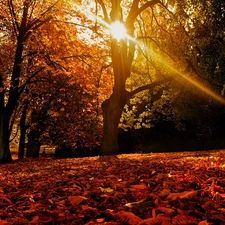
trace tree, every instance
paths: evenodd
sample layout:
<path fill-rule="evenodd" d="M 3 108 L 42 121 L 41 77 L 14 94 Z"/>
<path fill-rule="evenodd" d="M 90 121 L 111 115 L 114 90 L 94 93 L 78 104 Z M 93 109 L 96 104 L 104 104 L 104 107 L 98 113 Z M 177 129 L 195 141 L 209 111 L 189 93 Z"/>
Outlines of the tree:
<path fill-rule="evenodd" d="M 223 75 L 225 71 L 224 63 L 225 61 L 225 38 L 224 34 L 225 28 L 224 24 L 225 20 L 224 16 L 225 10 L 225 5 L 224 1 L 211 1 L 203 5 L 196 19 L 202 22 L 195 25 L 190 33 L 191 36 L 194 37 L 194 46 L 195 55 L 192 59 L 193 64 L 198 67 L 198 75 L 209 82 L 217 92 L 221 92 L 225 80 Z"/>
<path fill-rule="evenodd" d="M 25 145 L 26 137 L 26 133 L 28 126 L 27 127 L 26 122 L 28 107 L 28 99 L 25 99 L 25 101 L 23 103 L 22 113 L 19 124 L 20 130 L 19 146 L 18 153 L 18 159 L 20 159 L 24 158 L 25 152 Z"/>
<path fill-rule="evenodd" d="M 101 6 L 104 16 L 104 20 L 109 24 L 114 22 L 119 21 L 124 24 L 127 34 L 130 38 L 125 38 L 118 41 L 115 37 L 111 37 L 111 57 L 113 70 L 114 82 L 113 92 L 109 98 L 103 102 L 102 106 L 103 114 L 103 135 L 100 154 L 105 155 L 115 154 L 119 153 L 118 148 L 117 139 L 118 125 L 121 117 L 122 111 L 127 101 L 133 96 L 139 92 L 144 90 L 149 89 L 166 82 L 169 78 L 162 79 L 140 87 L 131 91 L 126 91 L 126 83 L 127 79 L 131 76 L 131 72 L 132 64 L 135 54 L 135 46 L 136 44 L 134 40 L 135 36 L 134 30 L 135 32 L 136 19 L 148 8 L 152 9 L 155 6 L 160 5 L 164 7 L 161 1 L 155 0 L 150 1 L 146 1 L 135 0 L 128 3 L 122 2 L 121 0 L 111 1 L 111 9 L 109 13 L 107 10 L 107 2 L 104 3 L 102 0 L 97 0 L 98 4 Z M 126 11 L 122 8 L 121 4 L 126 4 Z"/>
<path fill-rule="evenodd" d="M 162 49 L 172 56 L 178 63 L 173 65 L 178 68 L 180 63 L 186 65 L 186 71 L 188 75 L 188 79 L 195 80 L 199 79 L 197 85 L 207 90 L 212 89 L 217 93 L 218 100 L 224 102 L 224 100 L 219 96 L 221 92 L 223 93 L 224 76 L 222 75 L 224 72 L 224 22 L 224 1 L 187 1 L 174 1 L 174 4 L 169 6 L 170 13 L 164 14 L 161 10 L 160 12 L 162 19 L 157 20 L 161 28 L 161 38 L 155 34 L 153 36 L 158 38 L 154 40 L 159 47 L 161 42 L 165 43 Z M 168 94 L 152 105 L 152 99 L 155 95 L 147 92 L 140 94 L 129 102 L 129 106 L 125 106 L 125 112 L 122 119 L 129 125 L 134 123 L 137 128 L 154 126 L 155 116 L 160 113 L 165 114 L 165 105 L 159 104 L 168 100 L 166 109 L 173 112 L 167 119 L 170 120 L 172 119 L 177 129 L 188 127 L 192 133 L 207 139 L 212 133 L 213 124 L 224 111 L 223 107 L 218 106 L 211 97 L 198 91 L 198 87 L 191 85 L 187 82 L 180 80 L 181 85 L 167 84 L 170 88 L 164 91 Z M 219 107 L 222 112 L 215 113 Z M 165 41 L 167 35 L 171 37 Z M 144 23 L 150 23 L 147 19 Z M 136 115 L 140 112 L 139 117 Z M 196 99 L 192 98 L 196 95 Z M 173 52 L 177 55 L 171 54 Z M 155 89 L 153 92 L 157 93 Z"/>
<path fill-rule="evenodd" d="M 65 73 L 65 75 L 49 77 L 49 82 L 42 85 L 43 90 L 38 88 L 36 93 L 32 92 L 32 102 L 30 105 L 31 114 L 29 119 L 30 123 L 28 135 L 27 153 L 27 157 L 39 157 L 40 144 L 54 145 L 61 149 L 66 148 L 75 148 L 76 142 L 79 141 L 83 144 L 86 144 L 88 147 L 94 144 L 99 134 L 99 119 L 95 108 L 96 106 L 91 104 L 93 98 L 97 97 L 88 93 L 80 84 L 76 82 L 76 77 L 68 77 Z"/>
<path fill-rule="evenodd" d="M 10 155 L 9 144 L 10 131 L 9 129 L 11 118 L 16 107 L 17 107 L 19 98 L 27 83 L 22 80 L 22 75 L 29 60 L 29 47 L 28 43 L 36 33 L 38 29 L 52 19 L 54 14 L 58 11 L 57 6 L 59 2 L 50 1 L 47 3 L 43 2 L 36 8 L 36 1 L 6 1 L 2 0 L 0 4 L 4 19 L 1 20 L 1 26 L 3 31 L 1 47 L 8 57 L 7 48 L 12 48 L 13 57 L 9 56 L 7 62 L 3 62 L 5 66 L 2 70 L 0 76 L 0 148 L 0 163 L 10 162 L 12 160 Z M 27 79 L 31 79 L 36 74 L 44 68 L 41 68 L 33 74 Z"/>
<path fill-rule="evenodd" d="M 147 1 L 142 1 L 136 0 L 127 2 L 119 0 L 110 2 L 106 1 L 98 0 L 98 4 L 101 8 L 105 22 L 110 25 L 114 22 L 119 21 L 124 24 L 127 31 L 127 37 L 119 40 L 111 36 L 111 57 L 113 70 L 114 82 L 113 93 L 102 105 L 103 115 L 104 119 L 103 136 L 100 154 L 118 154 L 117 137 L 117 130 L 120 117 L 125 104 L 130 98 L 139 92 L 153 87 L 171 79 L 169 76 L 176 74 L 176 78 L 182 83 L 185 80 L 221 101 L 224 99 L 205 88 L 201 78 L 198 82 L 194 81 L 202 74 L 198 74 L 196 69 L 191 63 L 192 59 L 188 56 L 193 53 L 196 57 L 197 53 L 193 51 L 192 32 L 196 24 L 202 24 L 202 19 L 207 20 L 206 12 L 202 17 L 201 12 L 202 8 L 207 9 L 216 4 L 215 10 L 210 11 L 211 18 L 215 18 L 215 11 L 220 11 L 220 15 L 223 15 L 224 6 L 220 9 L 221 4 L 216 3 L 216 1 L 211 4 L 210 1 L 176 1 L 161 1 L 157 0 Z M 129 91 L 127 88 L 127 83 L 132 75 L 134 70 L 138 52 L 136 46 L 140 47 L 147 43 L 148 47 L 148 53 L 144 55 L 147 62 L 153 61 L 152 66 L 159 71 L 157 84 L 156 78 L 150 80 L 150 85 L 143 84 L 135 89 Z M 216 23 L 222 25 L 223 16 L 215 19 Z M 157 74 L 152 73 L 152 77 Z M 191 79 L 188 75 L 192 75 Z M 158 80 L 161 76 L 161 81 Z"/>
<path fill-rule="evenodd" d="M 18 114 L 21 118 L 21 147 L 20 152 L 22 152 L 25 128 L 24 125 L 25 113 L 29 117 L 31 108 L 41 99 L 32 98 L 32 93 L 44 93 L 48 92 L 45 84 L 50 76 L 53 77 L 52 84 L 54 84 L 54 77 L 67 76 L 71 81 L 70 77 L 74 77 L 73 82 L 75 81 L 80 84 L 84 86 L 86 82 L 91 82 L 92 76 L 85 76 L 89 79 L 84 80 L 84 70 L 88 74 L 89 62 L 91 57 L 89 53 L 91 48 L 89 48 L 77 39 L 77 33 L 76 24 L 72 22 L 69 10 L 70 5 L 61 1 L 38 2 L 38 4 L 34 1 L 19 1 L 15 2 L 9 1 L 1 1 L 2 9 L 5 16 L 1 26 L 4 35 L 0 36 L 4 40 L 1 44 L 1 60 L 4 66 L 1 72 L 1 86 L 0 90 L 1 98 L 1 106 L 0 114 L 3 122 L 0 124 L 5 125 L 5 129 L 1 128 L 1 136 L 5 140 L 0 140 L 0 152 L 5 156 L 4 152 L 8 152 L 8 158 L 3 157 L 2 162 L 6 162 L 11 161 L 9 149 L 9 144 L 10 128 L 13 124 L 12 116 L 16 111 L 18 106 L 23 107 L 23 99 L 27 99 L 29 103 L 28 107 L 24 107 L 23 113 Z M 20 45 L 20 52 L 14 57 L 12 53 Z M 8 115 L 8 122 L 4 117 Z M 8 49 L 10 49 L 10 54 L 8 54 Z M 28 90 L 28 94 L 23 90 Z M 13 72 L 10 70 L 15 67 Z M 17 39 L 13 39 L 16 35 Z M 31 104 L 36 100 L 35 104 Z M 84 66 L 87 69 L 83 70 Z"/>
<path fill-rule="evenodd" d="M 68 17 L 65 21 L 54 21 L 54 23 L 43 25 L 41 29 L 37 31 L 38 35 L 32 38 L 32 52 L 30 49 L 30 55 L 28 71 L 36 71 L 40 65 L 46 67 L 30 80 L 26 84 L 29 94 L 23 93 L 23 97 L 28 100 L 29 104 L 26 122 L 28 134 L 27 157 L 37 157 L 39 153 L 40 144 L 46 143 L 51 143 L 58 146 L 62 146 L 66 144 L 70 146 L 74 146 L 75 142 L 80 139 L 88 145 L 93 145 L 101 135 L 99 131 L 100 125 L 99 114 L 99 105 L 103 97 L 107 91 L 106 87 L 102 88 L 99 76 L 104 79 L 104 74 L 100 72 L 104 59 L 101 55 L 101 51 L 97 51 L 94 45 L 89 46 L 85 41 L 81 41 L 78 37 L 76 26 Z M 21 105 L 25 104 L 20 100 Z"/>

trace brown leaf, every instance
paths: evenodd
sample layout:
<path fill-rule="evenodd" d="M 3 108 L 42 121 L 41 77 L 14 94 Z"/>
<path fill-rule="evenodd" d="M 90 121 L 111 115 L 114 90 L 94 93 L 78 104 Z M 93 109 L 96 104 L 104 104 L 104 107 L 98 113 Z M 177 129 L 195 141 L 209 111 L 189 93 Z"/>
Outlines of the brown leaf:
<path fill-rule="evenodd" d="M 86 200 L 88 199 L 82 196 L 69 196 L 68 199 L 70 203 L 72 206 L 76 206 L 80 204 L 82 201 Z"/>
<path fill-rule="evenodd" d="M 160 197 L 166 197 L 166 196 L 170 195 L 171 192 L 170 189 L 163 189 L 159 194 Z"/>
<path fill-rule="evenodd" d="M 11 223 L 9 223 L 9 222 L 4 220 L 0 220 L 0 225 L 11 225 Z"/>
<path fill-rule="evenodd" d="M 135 207 L 141 209 L 143 209 L 147 207 L 147 202 L 146 204 L 145 200 L 143 200 L 135 202 L 127 203 L 124 205 L 130 208 Z"/>
<path fill-rule="evenodd" d="M 154 207 L 152 210 L 152 217 L 155 218 L 156 216 L 156 211 Z"/>
<path fill-rule="evenodd" d="M 105 222 L 101 223 L 93 221 L 91 221 L 85 224 L 86 225 L 100 225 L 98 224 L 105 225 L 121 225 L 121 223 L 117 222 Z"/>
<path fill-rule="evenodd" d="M 131 185 L 131 189 L 143 189 L 141 190 L 145 189 L 148 189 L 148 187 L 144 184 L 143 183 L 139 184 Z"/>
<path fill-rule="evenodd" d="M 117 218 L 118 219 L 125 224 L 132 225 L 136 225 L 140 223 L 141 219 L 137 216 L 130 212 L 122 211 L 119 212 L 114 215 L 116 219 Z"/>
<path fill-rule="evenodd" d="M 173 209 L 164 207 L 157 207 L 157 210 L 164 213 L 169 215 L 173 215 L 175 211 Z"/>
<path fill-rule="evenodd" d="M 199 225 L 212 225 L 206 221 L 202 221 L 197 224 Z"/>
<path fill-rule="evenodd" d="M 99 210 L 96 208 L 91 207 L 87 205 L 82 205 L 82 207 L 81 207 L 83 211 L 90 212 L 94 214 L 99 214 Z"/>
<path fill-rule="evenodd" d="M 37 215 L 33 217 L 31 223 L 30 221 L 29 225 L 35 225 L 39 223 L 39 215 L 38 217 Z"/>
<path fill-rule="evenodd" d="M 212 212 L 211 218 L 216 220 L 220 219 L 218 220 L 225 221 L 225 214 L 223 212 L 219 213 L 216 212 Z"/>
<path fill-rule="evenodd" d="M 158 217 L 154 218 L 149 218 L 141 221 L 138 225 L 169 225 L 171 224 L 168 218 L 161 217 Z"/>
<path fill-rule="evenodd" d="M 176 200 L 177 196 L 178 197 L 182 199 L 187 198 L 192 198 L 196 196 L 197 195 L 197 191 L 183 191 L 185 192 L 174 193 L 170 193 L 167 197 L 167 199 L 174 200 Z"/>
<path fill-rule="evenodd" d="M 12 203 L 10 199 L 4 196 L 1 196 L 0 199 L 5 201 L 6 202 L 10 205 L 12 205 Z"/>
<path fill-rule="evenodd" d="M 48 224 L 53 222 L 53 219 L 51 213 L 43 212 L 44 213 L 40 213 L 39 216 L 39 221 L 46 224 L 47 223 Z"/>
<path fill-rule="evenodd" d="M 177 215 L 179 216 L 175 216 L 172 221 L 172 224 L 175 225 L 199 225 L 197 224 L 201 221 L 200 220 L 194 217 L 190 216 L 185 216 Z"/>

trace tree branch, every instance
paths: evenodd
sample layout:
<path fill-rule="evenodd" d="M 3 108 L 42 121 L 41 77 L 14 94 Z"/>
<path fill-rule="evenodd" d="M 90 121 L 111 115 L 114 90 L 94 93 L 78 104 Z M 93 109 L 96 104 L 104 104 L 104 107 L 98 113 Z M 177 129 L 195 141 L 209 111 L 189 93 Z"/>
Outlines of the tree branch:
<path fill-rule="evenodd" d="M 138 5 L 140 0 L 134 0 L 129 12 L 127 19 L 127 21 L 129 24 L 133 24 L 133 20 L 134 21 L 136 17 L 134 17 L 135 12 L 138 10 Z"/>
<path fill-rule="evenodd" d="M 174 62 L 175 60 L 172 56 L 171 54 L 170 54 L 159 46 L 159 45 L 154 39 L 154 38 L 148 36 L 144 36 L 142 37 L 138 37 L 137 40 L 142 39 L 146 39 L 147 40 L 148 39 L 152 41 L 154 44 L 155 42 L 155 44 L 160 50 L 161 51 L 171 58 Z"/>
<path fill-rule="evenodd" d="M 40 68 L 28 78 L 24 84 L 20 87 L 20 91 L 18 93 L 19 97 L 23 91 L 28 83 L 29 83 L 32 78 L 34 77 L 44 69 L 46 68 L 44 67 L 42 67 Z"/>
<path fill-rule="evenodd" d="M 105 22 L 109 23 L 109 20 L 106 8 L 102 0 L 97 0 L 97 1 L 100 5 L 103 11 L 104 18 Z"/>
<path fill-rule="evenodd" d="M 13 28 L 16 35 L 18 38 L 18 34 L 19 26 L 18 21 L 17 21 L 15 12 L 12 2 L 12 0 L 8 0 L 8 6 L 11 16 L 11 17 L 13 20 L 12 24 L 13 22 Z"/>
<path fill-rule="evenodd" d="M 173 77 L 169 77 L 165 78 L 159 81 L 154 82 L 150 84 L 149 84 L 139 87 L 132 91 L 127 93 L 127 97 L 126 95 L 127 99 L 126 98 L 127 102 L 131 97 L 140 92 L 148 89 L 153 88 L 160 85 L 172 80 L 173 80 Z"/>
<path fill-rule="evenodd" d="M 151 7 L 161 2 L 159 1 L 161 0 L 153 0 L 146 3 L 139 8 L 138 7 L 139 0 L 138 0 L 134 1 L 134 2 L 131 8 L 131 9 L 127 18 L 127 24 L 133 24 L 134 21 L 138 16 L 140 14 L 146 9 L 149 7 Z"/>
<path fill-rule="evenodd" d="M 36 20 L 36 22 L 34 23 L 32 23 L 27 26 L 27 30 L 26 34 L 24 38 L 24 40 L 26 40 L 30 37 L 28 36 L 34 31 L 32 30 L 36 31 L 39 27 L 48 22 L 54 17 L 50 16 L 49 17 L 42 21 L 40 20 Z"/>

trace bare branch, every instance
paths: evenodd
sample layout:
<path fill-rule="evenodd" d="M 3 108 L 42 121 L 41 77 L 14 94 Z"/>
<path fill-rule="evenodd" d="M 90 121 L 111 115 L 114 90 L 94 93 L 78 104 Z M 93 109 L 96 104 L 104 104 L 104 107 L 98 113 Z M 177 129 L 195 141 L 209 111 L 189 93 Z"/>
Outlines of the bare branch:
<path fill-rule="evenodd" d="M 18 37 L 18 33 L 19 27 L 18 20 L 17 22 L 16 16 L 12 2 L 12 0 L 8 0 L 8 6 L 11 16 L 13 20 L 12 24 L 13 22 L 13 25 L 14 31 L 17 37 Z"/>
<path fill-rule="evenodd" d="M 137 16 L 134 15 L 135 13 L 138 9 L 138 5 L 140 0 L 134 0 L 129 12 L 127 19 L 127 21 L 129 24 L 133 24 L 133 22 L 136 18 Z"/>
<path fill-rule="evenodd" d="M 143 36 L 145 37 L 139 37 L 136 39 L 148 39 L 155 43 L 155 44 L 160 50 L 161 51 L 171 58 L 174 62 L 175 60 L 172 56 L 171 54 L 170 54 L 159 46 L 159 45 L 154 39 L 154 38 L 147 36 Z"/>
<path fill-rule="evenodd" d="M 102 0 L 97 0 L 97 1 L 100 5 L 103 11 L 104 17 L 105 22 L 109 23 L 109 20 L 106 8 Z"/>
<path fill-rule="evenodd" d="M 24 84 L 20 87 L 20 91 L 18 93 L 19 97 L 23 91 L 28 83 L 29 83 L 32 78 L 34 77 L 44 69 L 46 68 L 44 67 L 42 67 L 40 68 L 28 78 Z"/>
<path fill-rule="evenodd" d="M 143 5 L 139 8 L 138 7 L 139 0 L 135 0 L 133 4 L 129 13 L 129 15 L 127 19 L 127 24 L 133 24 L 134 20 L 136 19 L 138 15 L 142 13 L 143 11 L 149 7 L 153 7 L 155 5 L 160 3 L 160 0 L 155 0 L 149 1 Z"/>
<path fill-rule="evenodd" d="M 143 86 L 139 87 L 132 91 L 127 93 L 127 97 L 126 95 L 127 99 L 126 98 L 127 102 L 131 97 L 140 92 L 148 89 L 153 88 L 155 87 L 163 84 L 174 79 L 173 77 L 169 77 L 162 79 L 162 80 L 151 83 Z"/>

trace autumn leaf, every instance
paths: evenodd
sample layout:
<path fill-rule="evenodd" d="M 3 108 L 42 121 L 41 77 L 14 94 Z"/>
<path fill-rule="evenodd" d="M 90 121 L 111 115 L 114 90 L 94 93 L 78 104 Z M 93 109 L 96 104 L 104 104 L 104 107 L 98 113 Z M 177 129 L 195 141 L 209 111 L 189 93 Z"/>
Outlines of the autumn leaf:
<path fill-rule="evenodd" d="M 170 193 L 167 198 L 168 199 L 172 200 L 176 200 L 177 196 L 178 197 L 182 199 L 187 198 L 192 198 L 196 196 L 197 195 L 197 191 L 184 191 L 186 192 L 174 193 Z"/>
<path fill-rule="evenodd" d="M 134 190 L 139 189 L 143 190 L 147 189 L 148 191 L 148 187 L 144 184 L 134 184 L 136 185 L 131 185 L 131 190 Z"/>
<path fill-rule="evenodd" d="M 122 211 L 119 212 L 114 215 L 116 219 L 117 218 L 118 219 L 125 224 L 132 225 L 138 225 L 140 223 L 141 219 L 137 216 L 130 212 Z"/>
<path fill-rule="evenodd" d="M 52 214 L 48 212 L 43 212 L 39 213 L 39 221 L 42 223 L 52 223 L 53 221 Z"/>
<path fill-rule="evenodd" d="M 160 197 L 166 197 L 166 196 L 170 195 L 171 192 L 170 189 L 163 189 L 159 194 Z"/>
<path fill-rule="evenodd" d="M 115 191 L 113 189 L 109 187 L 105 188 L 100 187 L 101 191 L 107 193 L 111 193 Z"/>
<path fill-rule="evenodd" d="M 213 224 L 206 222 L 208 221 L 202 221 L 197 224 L 199 225 L 211 225 Z"/>
<path fill-rule="evenodd" d="M 37 215 L 35 216 L 34 216 L 30 222 L 31 225 L 34 225 L 39 223 L 39 216 Z"/>
<path fill-rule="evenodd" d="M 0 196 L 0 198 L 1 200 L 7 202 L 10 206 L 12 204 L 11 200 L 8 198 L 4 196 Z"/>
<path fill-rule="evenodd" d="M 173 225 L 181 225 L 179 224 L 186 225 L 199 225 L 197 224 L 201 221 L 199 219 L 191 216 L 183 216 L 177 215 L 179 216 L 175 216 L 172 221 Z"/>
<path fill-rule="evenodd" d="M 99 213 L 99 210 L 96 208 L 91 207 L 87 205 L 82 205 L 82 210 L 88 212 L 92 213 L 96 215 L 100 214 Z"/>
<path fill-rule="evenodd" d="M 73 206 L 77 206 L 78 205 L 85 200 L 86 200 L 88 199 L 82 196 L 69 196 L 68 199 L 71 205 Z"/>
<path fill-rule="evenodd" d="M 167 218 L 161 217 L 157 217 L 155 218 L 149 218 L 141 221 L 138 225 L 171 225 L 171 223 L 169 219 Z"/>
<path fill-rule="evenodd" d="M 140 200 L 142 201 L 135 202 L 127 203 L 124 205 L 130 208 L 135 207 L 139 209 L 143 209 L 147 207 L 147 204 L 145 200 Z"/>
<path fill-rule="evenodd" d="M 162 207 L 157 207 L 157 210 L 164 213 L 169 215 L 173 215 L 175 212 L 176 211 L 170 208 Z"/>
<path fill-rule="evenodd" d="M 0 225 L 10 225 L 12 224 L 4 220 L 0 220 Z"/>
<path fill-rule="evenodd" d="M 145 199 L 149 196 L 149 192 L 148 187 L 144 184 L 134 184 L 136 185 L 132 185 L 130 189 L 131 189 L 133 198 L 138 201 L 139 200 Z"/>

